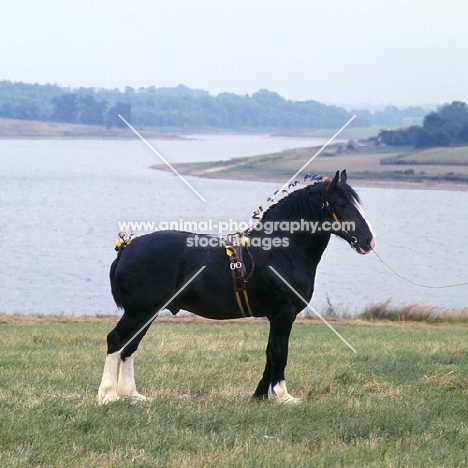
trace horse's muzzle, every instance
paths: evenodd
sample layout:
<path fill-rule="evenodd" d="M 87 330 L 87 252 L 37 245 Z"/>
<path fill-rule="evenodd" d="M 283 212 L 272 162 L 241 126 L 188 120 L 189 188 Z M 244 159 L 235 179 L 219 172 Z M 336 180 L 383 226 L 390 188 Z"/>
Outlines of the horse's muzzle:
<path fill-rule="evenodd" d="M 350 244 L 359 254 L 363 255 L 367 254 L 372 251 L 375 246 L 375 239 L 374 237 L 370 237 L 365 239 L 364 246 L 363 245 L 362 247 L 357 238 L 353 236 L 350 241 Z"/>

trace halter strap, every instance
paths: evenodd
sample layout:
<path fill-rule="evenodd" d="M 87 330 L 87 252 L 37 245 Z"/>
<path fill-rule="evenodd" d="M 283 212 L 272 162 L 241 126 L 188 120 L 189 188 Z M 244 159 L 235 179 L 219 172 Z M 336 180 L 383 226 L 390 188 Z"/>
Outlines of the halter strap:
<path fill-rule="evenodd" d="M 332 208 L 328 201 L 326 201 L 322 203 L 322 210 L 327 209 L 329 213 L 332 217 L 334 221 L 340 223 L 341 226 L 342 224 L 338 217 Z M 357 242 L 357 241 L 355 237 L 350 235 L 349 232 L 344 229 L 341 229 L 341 233 L 342 233 L 344 238 L 349 242 L 352 247 L 354 247 Z"/>

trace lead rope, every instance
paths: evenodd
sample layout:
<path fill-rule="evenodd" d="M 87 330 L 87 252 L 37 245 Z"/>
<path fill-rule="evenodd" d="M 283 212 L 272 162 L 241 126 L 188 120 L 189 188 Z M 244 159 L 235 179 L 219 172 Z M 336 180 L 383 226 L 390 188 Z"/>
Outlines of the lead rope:
<path fill-rule="evenodd" d="M 410 283 L 419 287 L 427 288 L 432 289 L 439 289 L 457 287 L 464 286 L 468 285 L 468 282 L 448 285 L 438 286 L 426 285 L 415 282 L 405 277 L 398 273 L 389 265 L 384 261 L 382 259 L 375 250 L 374 248 L 372 251 L 377 257 L 380 261 L 382 263 L 391 271 L 397 276 L 402 279 Z"/>

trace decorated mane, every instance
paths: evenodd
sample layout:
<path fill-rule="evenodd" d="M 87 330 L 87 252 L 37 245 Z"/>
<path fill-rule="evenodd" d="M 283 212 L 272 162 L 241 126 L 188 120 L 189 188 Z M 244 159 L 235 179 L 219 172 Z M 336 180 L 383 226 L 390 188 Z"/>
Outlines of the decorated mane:
<path fill-rule="evenodd" d="M 297 192 L 301 192 L 306 189 L 313 187 L 319 191 L 322 187 L 326 187 L 332 180 L 330 177 L 318 175 L 310 175 L 309 173 L 304 177 L 304 181 L 303 183 L 296 181 L 288 186 L 288 189 L 283 189 L 282 191 L 276 190 L 273 196 L 266 199 L 268 206 L 260 205 L 253 213 L 252 218 L 259 221 L 263 220 L 265 216 L 269 215 L 278 208 L 281 208 L 284 201 Z M 360 199 L 357 193 L 349 185 L 340 187 L 343 189 L 343 194 L 350 203 L 360 203 Z"/>

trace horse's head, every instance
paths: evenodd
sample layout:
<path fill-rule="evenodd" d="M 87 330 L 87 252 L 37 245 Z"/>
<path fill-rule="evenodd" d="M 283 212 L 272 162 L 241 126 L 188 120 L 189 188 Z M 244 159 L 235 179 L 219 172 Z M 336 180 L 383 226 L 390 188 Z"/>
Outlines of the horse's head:
<path fill-rule="evenodd" d="M 335 177 L 328 184 L 326 188 L 326 198 L 323 208 L 328 211 L 331 218 L 332 232 L 344 239 L 360 254 L 367 254 L 375 247 L 375 236 L 373 231 L 365 216 L 357 194 L 347 183 L 347 175 L 345 170 L 340 173 L 337 171 Z"/>

